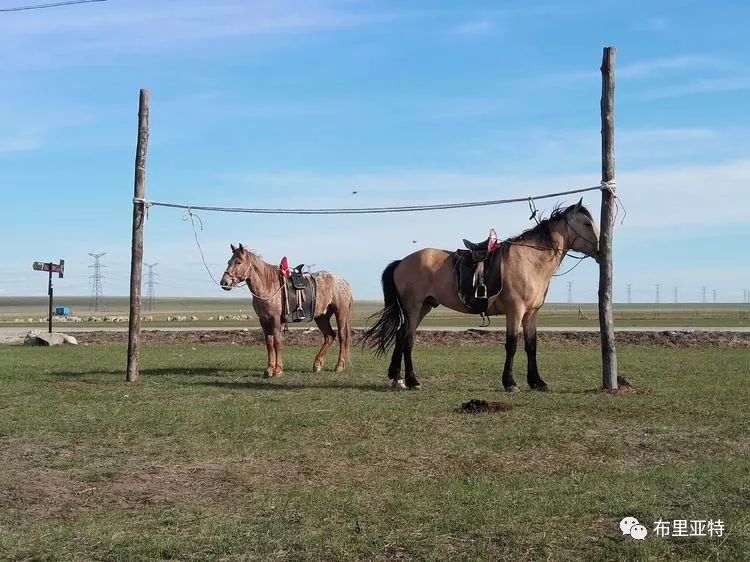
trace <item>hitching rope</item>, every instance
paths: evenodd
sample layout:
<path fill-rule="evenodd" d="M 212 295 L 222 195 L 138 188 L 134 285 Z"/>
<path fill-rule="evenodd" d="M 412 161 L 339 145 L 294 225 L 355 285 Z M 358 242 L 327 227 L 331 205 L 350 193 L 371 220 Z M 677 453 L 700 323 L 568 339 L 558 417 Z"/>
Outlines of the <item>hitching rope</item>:
<path fill-rule="evenodd" d="M 596 186 L 581 188 L 530 197 L 467 202 L 425 205 L 381 207 L 339 208 L 305 209 L 283 208 L 248 208 L 188 205 L 153 201 L 143 198 L 134 198 L 132 202 L 143 204 L 147 207 L 157 206 L 171 208 L 188 209 L 204 211 L 239 213 L 262 214 L 317 215 L 360 214 L 373 214 L 445 210 L 498 205 L 550 198 L 579 193 L 598 190 L 607 190 L 614 194 L 615 186 L 614 180 Z"/>
<path fill-rule="evenodd" d="M 535 196 L 507 199 L 417 206 L 322 209 L 248 208 L 185 205 L 152 201 L 145 198 L 134 197 L 133 204 L 143 204 L 145 217 L 148 218 L 148 209 L 153 206 L 184 209 L 188 211 L 182 221 L 190 220 L 197 246 L 199 250 L 202 262 L 210 278 L 217 286 L 221 286 L 213 276 L 207 264 L 203 250 L 200 243 L 195 225 L 194 218 L 198 219 L 202 231 L 203 225 L 201 218 L 192 210 L 260 214 L 330 215 L 349 214 L 373 214 L 443 210 L 489 206 L 521 202 L 528 202 L 532 214 L 530 218 L 539 223 L 537 216 L 538 212 L 534 203 L 534 199 L 544 199 L 597 190 L 610 192 L 614 199 L 616 207 L 616 211 L 612 219 L 614 223 L 621 207 L 623 211 L 622 224 L 627 213 L 616 192 L 616 179 L 608 181 L 602 181 L 600 185 Z M 562 274 L 554 274 L 555 277 L 567 274 L 579 265 L 581 261 Z M 265 300 L 273 297 L 263 297 L 255 294 L 251 291 L 252 296 Z M 233 289 L 243 285 L 237 285 Z"/>
<path fill-rule="evenodd" d="M 186 215 L 182 217 L 184 222 L 190 220 L 196 244 L 200 254 L 203 265 L 211 280 L 219 287 L 224 288 L 214 277 L 207 264 L 204 252 L 200 243 L 195 223 L 195 219 L 199 220 L 200 230 L 203 230 L 203 222 L 199 215 L 193 213 L 191 208 L 188 207 Z M 269 300 L 277 296 L 283 287 L 283 284 L 272 294 L 265 296 L 259 295 L 252 291 L 246 280 L 229 288 L 232 289 L 240 288 L 244 286 L 247 286 L 251 295 L 255 298 L 262 300 Z"/>

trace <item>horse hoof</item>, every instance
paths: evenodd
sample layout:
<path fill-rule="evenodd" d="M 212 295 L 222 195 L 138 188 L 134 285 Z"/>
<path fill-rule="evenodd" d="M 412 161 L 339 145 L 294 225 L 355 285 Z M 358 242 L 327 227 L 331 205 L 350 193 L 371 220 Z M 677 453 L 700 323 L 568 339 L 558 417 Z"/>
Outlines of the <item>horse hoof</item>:
<path fill-rule="evenodd" d="M 510 393 L 520 393 L 520 389 L 516 385 L 512 385 L 514 386 L 505 387 L 505 392 Z"/>
<path fill-rule="evenodd" d="M 323 369 L 322 365 L 314 365 L 313 370 L 314 373 L 320 373 Z"/>
<path fill-rule="evenodd" d="M 268 378 L 273 376 L 273 372 L 270 370 L 266 370 L 261 374 L 262 378 Z"/>
<path fill-rule="evenodd" d="M 551 392 L 551 390 L 547 384 L 541 384 L 531 388 L 539 392 L 547 393 Z"/>
<path fill-rule="evenodd" d="M 409 390 L 420 390 L 422 387 L 420 383 L 416 383 L 416 384 L 409 386 L 408 387 Z"/>
<path fill-rule="evenodd" d="M 401 379 L 396 379 L 398 380 L 392 380 L 392 381 L 391 385 L 394 390 L 403 390 L 407 389 L 405 382 Z"/>
<path fill-rule="evenodd" d="M 335 372 L 339 373 L 344 371 L 345 367 L 344 365 L 337 365 L 335 369 Z"/>

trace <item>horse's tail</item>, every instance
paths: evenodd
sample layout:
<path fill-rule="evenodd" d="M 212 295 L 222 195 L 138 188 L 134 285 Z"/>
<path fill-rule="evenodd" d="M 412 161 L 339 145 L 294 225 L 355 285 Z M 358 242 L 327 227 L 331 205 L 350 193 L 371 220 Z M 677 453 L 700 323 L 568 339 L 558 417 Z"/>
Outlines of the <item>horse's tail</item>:
<path fill-rule="evenodd" d="M 378 318 L 373 326 L 364 331 L 360 343 L 374 349 L 376 356 L 383 356 L 394 343 L 400 330 L 404 324 L 405 319 L 394 278 L 394 271 L 402 260 L 396 260 L 389 264 L 384 270 L 381 278 L 384 297 L 384 308 L 369 318 Z"/>

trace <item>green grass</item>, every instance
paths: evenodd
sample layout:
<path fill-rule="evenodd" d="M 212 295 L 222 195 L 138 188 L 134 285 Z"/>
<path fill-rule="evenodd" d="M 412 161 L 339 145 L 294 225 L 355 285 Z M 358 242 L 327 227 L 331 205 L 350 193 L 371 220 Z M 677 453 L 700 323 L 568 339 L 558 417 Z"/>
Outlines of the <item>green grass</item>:
<path fill-rule="evenodd" d="M 614 396 L 599 393 L 599 350 L 594 348 L 542 348 L 539 364 L 554 393 L 507 395 L 498 390 L 503 351 L 495 348 L 421 348 L 414 354 L 424 388 L 421 392 L 391 393 L 384 381 L 385 362 L 356 351 L 348 373 L 308 374 L 314 353 L 312 348 L 286 348 L 284 377 L 268 380 L 257 377 L 266 359 L 262 347 L 198 345 L 145 347 L 142 354 L 143 379 L 133 386 L 123 382 L 124 346 L 49 348 L 0 347 L 0 558 L 15 560 L 300 560 L 397 559 L 456 560 L 606 559 L 745 560 L 750 539 L 750 440 L 748 436 L 748 350 L 619 348 L 620 370 L 642 394 Z M 641 543 L 620 534 L 618 522 L 632 515 L 652 529 L 656 519 L 723 519 L 727 525 L 724 538 L 648 538 Z M 513 406 L 508 413 L 473 415 L 454 413 L 454 408 L 469 398 L 500 400 Z"/>
<path fill-rule="evenodd" d="M 750 304 L 689 304 L 615 304 L 614 311 L 616 325 L 620 327 L 750 327 Z M 145 327 L 185 326 L 192 327 L 234 327 L 257 326 L 257 320 L 217 320 L 218 316 L 254 315 L 249 298 L 224 297 L 220 298 L 160 298 L 156 300 L 156 311 L 142 313 L 154 317 L 154 322 L 144 323 Z M 0 297 L 0 326 L 10 327 L 43 326 L 37 319 L 46 318 L 48 302 L 45 297 Z M 539 325 L 543 327 L 598 327 L 598 315 L 596 303 L 580 304 L 581 316 L 578 304 L 549 303 L 541 309 Z M 90 313 L 88 297 L 61 297 L 56 298 L 56 305 L 71 307 L 73 313 L 85 318 L 89 316 L 128 315 L 128 301 L 126 297 L 112 297 L 105 299 L 106 313 Z M 429 327 L 477 327 L 480 323 L 479 317 L 458 313 L 440 306 L 428 315 L 423 325 Z M 382 307 L 381 301 L 355 301 L 353 323 L 355 327 L 366 326 L 369 317 Z M 166 322 L 166 317 L 174 315 L 197 316 L 199 320 L 176 324 Z M 124 324 L 84 323 L 75 326 L 120 326 Z M 35 322 L 15 323 L 16 318 L 35 318 Z M 493 325 L 504 325 L 504 318 L 495 318 Z"/>

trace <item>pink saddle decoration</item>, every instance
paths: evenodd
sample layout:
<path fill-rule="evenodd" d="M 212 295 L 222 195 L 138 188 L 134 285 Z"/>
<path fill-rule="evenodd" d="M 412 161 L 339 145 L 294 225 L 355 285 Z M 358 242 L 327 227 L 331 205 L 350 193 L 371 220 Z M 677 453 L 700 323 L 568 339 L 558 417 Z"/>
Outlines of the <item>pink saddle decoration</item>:
<path fill-rule="evenodd" d="M 490 230 L 488 247 L 488 251 L 491 253 L 496 249 L 499 243 L 498 237 L 494 228 Z"/>
<path fill-rule="evenodd" d="M 279 266 L 281 271 L 284 278 L 287 278 L 291 277 L 291 269 L 290 269 L 288 260 L 286 256 L 284 256 L 281 261 L 280 266 Z"/>

